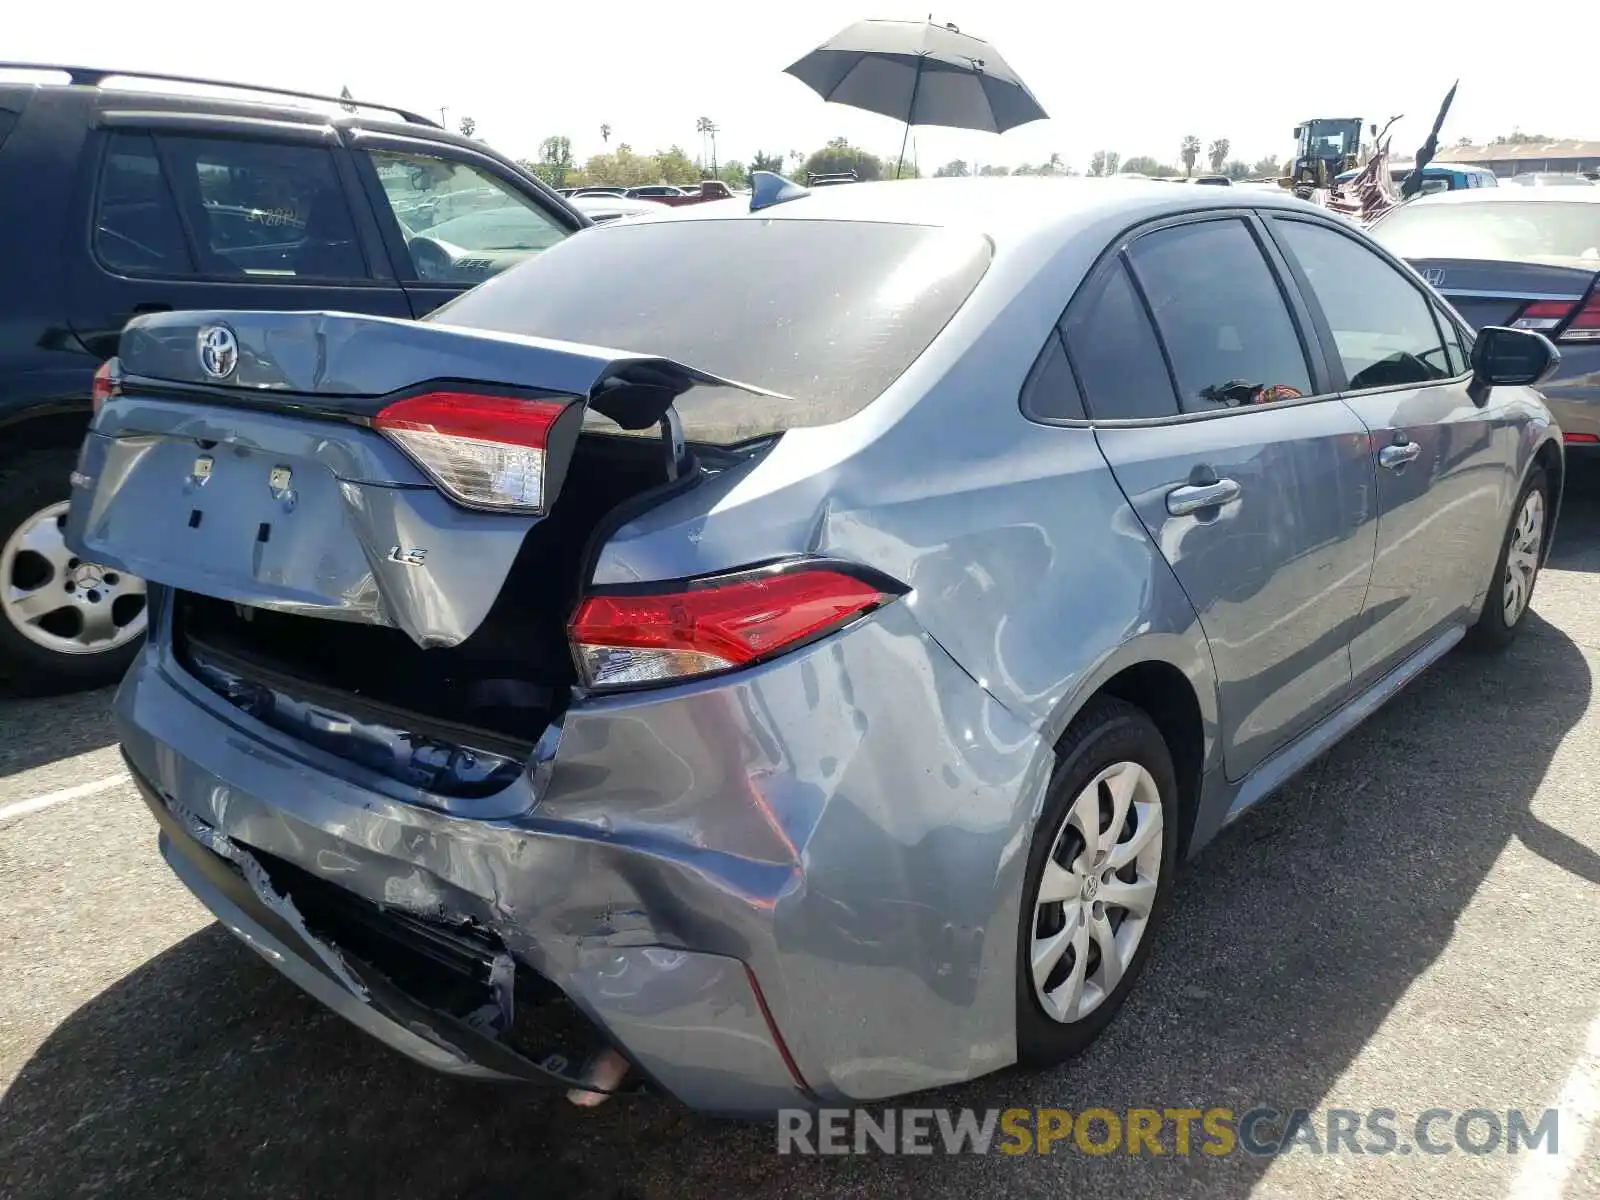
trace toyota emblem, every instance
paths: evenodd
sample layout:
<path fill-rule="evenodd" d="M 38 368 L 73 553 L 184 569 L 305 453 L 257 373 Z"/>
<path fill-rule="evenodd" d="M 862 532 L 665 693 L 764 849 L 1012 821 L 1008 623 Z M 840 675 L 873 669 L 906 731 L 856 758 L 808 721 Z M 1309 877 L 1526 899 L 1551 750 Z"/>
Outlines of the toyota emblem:
<path fill-rule="evenodd" d="M 224 379 L 231 375 L 237 366 L 239 356 L 237 339 L 232 330 L 224 325 L 211 325 L 202 328 L 198 335 L 197 347 L 200 366 L 207 375 L 215 379 Z"/>

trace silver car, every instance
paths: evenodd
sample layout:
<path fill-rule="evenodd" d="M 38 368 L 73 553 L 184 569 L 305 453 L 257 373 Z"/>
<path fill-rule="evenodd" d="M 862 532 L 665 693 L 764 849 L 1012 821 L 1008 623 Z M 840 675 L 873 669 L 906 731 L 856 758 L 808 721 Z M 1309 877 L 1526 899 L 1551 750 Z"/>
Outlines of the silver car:
<path fill-rule="evenodd" d="M 1461 191 L 1418 199 L 1387 212 L 1374 223 L 1371 233 L 1388 250 L 1407 259 L 1473 326 L 1494 325 L 1541 331 L 1561 347 L 1561 368 L 1542 388 L 1570 449 L 1586 459 L 1600 452 L 1600 190 L 1578 177 L 1568 177 L 1585 186 Z"/>
<path fill-rule="evenodd" d="M 752 199 L 595 228 L 486 283 L 419 323 L 337 314 L 152 314 L 129 325 L 76 473 L 67 538 L 85 559 L 152 579 L 151 639 L 115 701 L 120 737 L 173 871 L 251 949 L 358 1027 L 433 1068 L 479 1078 L 559 1080 L 588 1100 L 644 1082 L 713 1113 L 871 1100 L 1076 1053 L 1111 1022 L 1145 963 L 1179 864 L 1462 640 L 1498 649 L 1524 625 L 1562 487 L 1561 438 L 1535 390 L 1557 355 L 1538 332 L 1467 328 L 1411 271 L 1347 223 L 1284 196 L 1123 182 L 997 179 L 755 189 Z"/>

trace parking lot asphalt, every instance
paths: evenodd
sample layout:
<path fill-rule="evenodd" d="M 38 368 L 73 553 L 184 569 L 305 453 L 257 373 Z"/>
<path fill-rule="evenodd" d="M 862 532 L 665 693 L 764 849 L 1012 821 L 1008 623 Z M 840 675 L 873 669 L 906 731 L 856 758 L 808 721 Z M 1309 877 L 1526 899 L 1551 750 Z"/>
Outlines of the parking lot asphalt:
<path fill-rule="evenodd" d="M 1091 1196 L 1600 1197 L 1600 1128 L 1592 1127 L 1600 1084 L 1600 721 L 1593 690 L 1600 659 L 1600 492 L 1569 498 L 1526 636 L 1501 660 L 1453 654 L 1279 795 L 1232 827 L 1187 870 L 1141 986 L 1106 1036 L 1078 1061 L 1038 1075 L 1007 1073 L 903 1102 L 914 1107 L 1214 1108 L 1394 1109 L 1405 1122 L 1426 1109 L 1562 1110 L 1558 1154 L 1313 1154 L 1307 1146 L 1277 1157 L 1087 1154 L 1065 1141 L 1049 1155 L 778 1157 L 773 1127 L 700 1118 L 659 1097 L 628 1097 L 584 1113 L 551 1092 L 453 1082 L 414 1066 L 323 1011 L 215 924 L 159 862 L 152 823 L 121 771 L 106 719 L 110 693 L 0 706 L 0 1196 L 815 1197 Z"/>

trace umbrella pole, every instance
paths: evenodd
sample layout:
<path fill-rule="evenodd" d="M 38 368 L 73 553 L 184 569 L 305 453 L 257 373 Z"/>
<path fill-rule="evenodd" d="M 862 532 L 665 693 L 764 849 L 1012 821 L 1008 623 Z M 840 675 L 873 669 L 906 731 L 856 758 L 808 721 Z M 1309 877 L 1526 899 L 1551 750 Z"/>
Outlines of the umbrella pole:
<path fill-rule="evenodd" d="M 916 73 L 907 114 L 906 125 L 895 176 L 897 180 L 901 178 L 906 148 L 915 114 L 915 106 L 926 56 L 919 55 Z"/>

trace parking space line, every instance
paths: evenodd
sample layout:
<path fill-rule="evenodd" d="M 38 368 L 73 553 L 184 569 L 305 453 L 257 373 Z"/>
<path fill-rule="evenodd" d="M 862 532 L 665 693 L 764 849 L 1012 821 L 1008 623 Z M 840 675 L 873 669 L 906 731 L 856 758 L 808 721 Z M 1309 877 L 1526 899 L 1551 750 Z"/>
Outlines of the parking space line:
<path fill-rule="evenodd" d="M 1510 1200 L 1553 1200 L 1560 1197 L 1567 1180 L 1582 1157 L 1586 1143 L 1600 1115 L 1600 1013 L 1588 1027 L 1584 1046 L 1553 1107 L 1557 1109 L 1558 1147 L 1557 1153 L 1529 1155 L 1519 1171 L 1510 1193 Z"/>
<path fill-rule="evenodd" d="M 33 813 L 70 801 L 94 795 L 132 781 L 127 772 L 119 773 L 72 787 L 30 798 L 0 807 L 0 821 Z"/>

